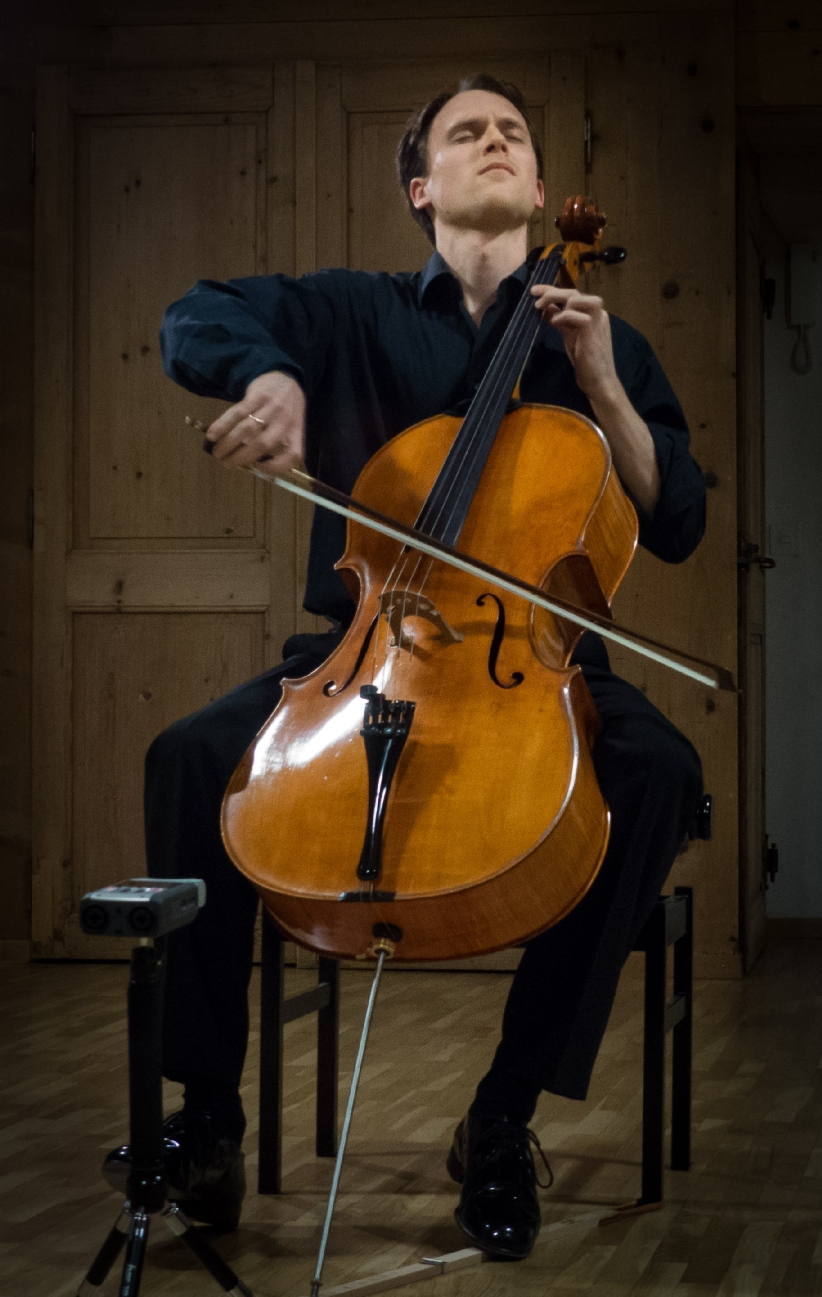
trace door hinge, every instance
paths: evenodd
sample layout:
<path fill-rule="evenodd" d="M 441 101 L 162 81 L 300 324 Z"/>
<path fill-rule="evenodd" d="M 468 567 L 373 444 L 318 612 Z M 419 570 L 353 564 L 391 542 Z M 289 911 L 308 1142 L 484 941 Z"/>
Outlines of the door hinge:
<path fill-rule="evenodd" d="M 766 887 L 775 881 L 779 867 L 779 852 L 777 844 L 770 842 L 768 834 L 764 836 L 763 851 L 763 871 Z"/>
<path fill-rule="evenodd" d="M 758 566 L 761 570 L 774 568 L 777 564 L 773 557 L 759 554 L 759 545 L 740 537 L 737 562 L 738 569 L 747 571 L 751 566 Z"/>
<path fill-rule="evenodd" d="M 760 293 L 763 311 L 765 317 L 768 321 L 772 320 L 776 296 L 777 283 L 776 279 L 765 276 L 765 263 L 763 262 L 760 267 Z"/>

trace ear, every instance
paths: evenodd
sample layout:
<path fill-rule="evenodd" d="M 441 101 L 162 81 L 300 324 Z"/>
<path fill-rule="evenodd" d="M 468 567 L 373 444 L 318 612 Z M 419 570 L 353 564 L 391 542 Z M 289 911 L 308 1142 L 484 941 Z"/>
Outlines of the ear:
<path fill-rule="evenodd" d="M 543 180 L 538 180 L 536 184 L 536 189 L 537 195 L 535 205 L 535 209 L 543 209 L 545 200 L 544 187 Z"/>
<path fill-rule="evenodd" d="M 419 177 L 411 180 L 409 186 L 409 196 L 414 207 L 419 210 L 427 208 L 431 206 L 431 200 L 427 193 L 428 180 Z"/>

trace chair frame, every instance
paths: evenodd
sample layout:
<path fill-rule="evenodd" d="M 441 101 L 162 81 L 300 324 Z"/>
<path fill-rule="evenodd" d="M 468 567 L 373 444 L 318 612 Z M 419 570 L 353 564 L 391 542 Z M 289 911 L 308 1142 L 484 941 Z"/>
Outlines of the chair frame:
<path fill-rule="evenodd" d="M 338 1142 L 337 1120 L 339 1059 L 338 1044 L 339 1022 L 339 960 L 319 957 L 318 985 L 293 996 L 285 998 L 284 939 L 263 906 L 262 926 L 258 1192 L 262 1194 L 280 1193 L 282 1177 L 282 1131 L 284 1028 L 287 1023 L 316 1011 L 318 1053 L 315 1144 L 317 1157 L 336 1157 Z"/>
<path fill-rule="evenodd" d="M 662 1203 L 664 1175 L 665 1080 L 665 1037 L 672 1031 L 671 1122 L 671 1169 L 686 1170 L 690 1168 L 693 993 L 693 889 L 678 886 L 672 895 L 660 897 L 633 948 L 645 954 L 641 1197 L 632 1207 L 647 1209 Z M 318 1052 L 315 1147 L 318 1157 L 336 1157 L 338 1142 L 337 1110 L 338 1100 L 339 961 L 320 956 L 317 985 L 286 999 L 284 991 L 284 941 L 270 916 L 264 910 L 262 927 L 261 1018 L 258 1193 L 268 1194 L 281 1192 L 284 1028 L 287 1023 L 316 1011 Z M 667 999 L 667 949 L 673 945 L 673 999 Z"/>

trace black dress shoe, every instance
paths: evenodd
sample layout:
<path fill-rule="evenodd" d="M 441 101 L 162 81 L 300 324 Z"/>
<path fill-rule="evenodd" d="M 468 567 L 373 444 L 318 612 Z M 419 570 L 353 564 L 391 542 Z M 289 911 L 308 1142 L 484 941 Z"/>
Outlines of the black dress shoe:
<path fill-rule="evenodd" d="M 209 1113 L 188 1113 L 182 1111 L 169 1117 L 163 1125 L 166 1178 L 168 1182 L 168 1200 L 177 1204 L 182 1212 L 194 1220 L 228 1230 L 237 1228 L 246 1187 L 243 1154 L 238 1144 Z M 103 1175 L 112 1186 L 125 1194 L 131 1166 L 131 1148 L 127 1145 L 110 1152 L 103 1163 Z"/>
<path fill-rule="evenodd" d="M 496 1258 L 522 1259 L 530 1253 L 540 1228 L 540 1212 L 535 1186 L 549 1187 L 554 1179 L 535 1134 L 525 1126 L 504 1118 L 484 1118 L 469 1114 L 458 1125 L 447 1161 L 450 1177 L 463 1186 L 455 1219 L 474 1245 Z M 537 1180 L 531 1145 L 538 1147 L 549 1177 L 546 1183 Z"/>

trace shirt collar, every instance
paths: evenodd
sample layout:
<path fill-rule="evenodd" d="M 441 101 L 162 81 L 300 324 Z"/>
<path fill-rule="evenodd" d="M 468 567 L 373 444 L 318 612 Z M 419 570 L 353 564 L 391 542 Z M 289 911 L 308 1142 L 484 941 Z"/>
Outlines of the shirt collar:
<path fill-rule="evenodd" d="M 439 252 L 435 250 L 420 273 L 418 284 L 418 299 L 421 306 L 441 291 L 450 292 L 455 303 L 460 300 L 458 292 L 458 281 Z M 524 287 L 531 274 L 542 249 L 536 248 L 531 250 L 526 259 L 512 274 L 501 281 L 500 288 L 507 295 L 515 282 Z"/>

